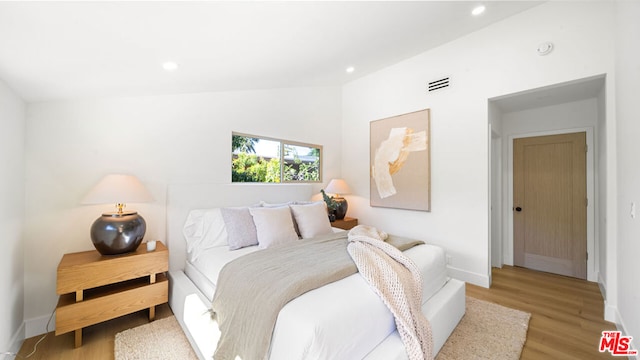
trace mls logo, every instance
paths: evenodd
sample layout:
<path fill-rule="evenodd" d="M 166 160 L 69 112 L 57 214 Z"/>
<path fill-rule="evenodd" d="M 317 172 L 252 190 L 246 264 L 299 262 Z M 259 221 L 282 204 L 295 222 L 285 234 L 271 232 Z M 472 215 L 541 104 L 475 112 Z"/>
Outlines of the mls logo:
<path fill-rule="evenodd" d="M 630 336 L 622 336 L 620 331 L 603 331 L 602 336 L 600 342 L 599 351 L 602 352 L 608 351 L 614 356 L 632 356 L 637 355 L 637 350 L 631 350 L 630 348 L 632 337 Z"/>

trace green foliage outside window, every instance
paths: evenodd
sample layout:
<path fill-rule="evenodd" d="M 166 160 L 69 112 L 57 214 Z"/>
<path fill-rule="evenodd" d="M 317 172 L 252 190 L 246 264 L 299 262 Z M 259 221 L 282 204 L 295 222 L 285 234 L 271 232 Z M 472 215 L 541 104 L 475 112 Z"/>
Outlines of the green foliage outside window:
<path fill-rule="evenodd" d="M 251 153 L 255 153 L 255 145 L 259 140 L 258 138 L 248 137 L 236 135 L 232 135 L 232 151 L 236 152 Z"/>
<path fill-rule="evenodd" d="M 288 182 L 321 182 L 321 147 L 314 145 L 298 145 L 270 139 L 262 139 L 258 137 L 232 134 L 232 182 L 267 182 L 271 183 Z M 267 150 L 260 150 L 261 140 L 270 148 L 267 156 L 255 152 Z M 281 152 L 285 156 L 280 156 Z"/>
<path fill-rule="evenodd" d="M 238 153 L 232 161 L 232 182 L 280 182 L 280 159 L 274 158 L 267 160 L 254 154 L 242 153 Z"/>
<path fill-rule="evenodd" d="M 319 159 L 317 159 L 312 163 L 303 163 L 299 158 L 295 158 L 293 162 L 285 162 L 283 175 L 284 181 L 297 181 L 310 182 L 319 181 Z"/>

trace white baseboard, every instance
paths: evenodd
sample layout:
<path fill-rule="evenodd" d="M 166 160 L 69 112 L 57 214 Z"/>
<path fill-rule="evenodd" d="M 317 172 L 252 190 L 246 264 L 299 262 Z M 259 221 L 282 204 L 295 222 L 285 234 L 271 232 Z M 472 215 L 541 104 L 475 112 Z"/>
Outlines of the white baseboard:
<path fill-rule="evenodd" d="M 623 319 L 618 311 L 617 307 L 611 307 L 615 314 L 616 321 L 615 322 L 617 329 L 621 332 L 623 336 L 631 336 L 627 330 Z M 634 350 L 638 350 L 637 343 L 637 339 L 634 337 L 632 337 L 630 348 Z M 639 354 L 634 357 L 630 356 L 627 358 L 632 359 L 640 359 L 640 351 Z M 606 317 L 606 312 L 605 315 L 605 320 L 607 320 Z M 606 305 L 605 308 L 606 310 Z"/>
<path fill-rule="evenodd" d="M 473 284 L 482 287 L 489 288 L 490 284 L 489 277 L 486 275 L 479 274 L 460 269 L 455 267 L 447 266 L 447 271 L 449 276 L 453 278 Z"/>
<path fill-rule="evenodd" d="M 606 292 L 606 283 L 604 279 L 602 277 L 600 272 L 597 272 L 597 282 L 602 296 L 605 300 L 607 299 Z"/>
<path fill-rule="evenodd" d="M 616 306 L 609 305 L 605 299 L 605 320 L 611 322 L 615 323 L 617 330 L 621 332 L 623 336 L 630 336 L 629 332 L 628 332 L 624 322 Z M 633 336 L 630 345 L 631 349 L 638 350 L 637 344 L 637 340 Z M 640 359 L 640 353 L 635 357 L 627 357 L 633 359 Z"/>
<path fill-rule="evenodd" d="M 9 348 L 5 351 L 7 351 L 13 353 L 18 353 L 25 339 L 25 326 L 24 322 L 23 322 L 14 334 L 10 340 L 9 344 Z M 2 349 L 2 352 L 6 350 Z"/>
<path fill-rule="evenodd" d="M 28 338 L 44 334 L 47 332 L 46 327 L 49 320 L 51 314 L 47 315 L 34 318 L 25 320 L 25 338 Z M 55 330 L 55 315 L 54 315 L 49 325 L 49 331 Z"/>
<path fill-rule="evenodd" d="M 614 305 L 613 307 L 605 298 L 604 305 L 604 318 L 605 320 L 613 323 L 618 324 L 620 323 L 619 319 L 620 317 L 617 309 Z"/>

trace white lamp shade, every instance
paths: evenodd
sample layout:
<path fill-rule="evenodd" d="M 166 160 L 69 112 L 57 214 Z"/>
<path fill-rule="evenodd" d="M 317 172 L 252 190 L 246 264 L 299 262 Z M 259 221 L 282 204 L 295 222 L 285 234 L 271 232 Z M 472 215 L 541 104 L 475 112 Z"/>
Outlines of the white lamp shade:
<path fill-rule="evenodd" d="M 329 183 L 325 189 L 326 193 L 342 195 L 345 194 L 350 194 L 351 190 L 347 184 L 343 179 L 332 179 Z"/>
<path fill-rule="evenodd" d="M 137 177 L 131 175 L 115 174 L 111 174 L 104 177 L 82 200 L 81 204 L 108 204 L 143 203 L 153 201 L 153 197 L 140 181 Z"/>

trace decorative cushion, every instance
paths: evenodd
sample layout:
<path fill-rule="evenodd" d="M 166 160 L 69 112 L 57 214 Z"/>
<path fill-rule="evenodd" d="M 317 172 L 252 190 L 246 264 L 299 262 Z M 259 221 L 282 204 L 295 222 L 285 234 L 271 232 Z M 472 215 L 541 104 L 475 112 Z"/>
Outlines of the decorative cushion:
<path fill-rule="evenodd" d="M 261 201 L 260 204 L 261 207 L 266 207 L 270 208 L 279 207 L 288 207 L 289 205 L 299 203 L 295 201 L 291 201 L 284 203 L 268 203 L 264 201 Z M 293 213 L 291 213 L 293 223 L 295 231 L 299 238 L 301 238 L 301 235 L 298 226 L 293 215 Z"/>
<path fill-rule="evenodd" d="M 224 208 L 220 209 L 226 227 L 226 231 L 228 235 L 229 250 L 236 250 L 241 248 L 258 244 L 258 239 L 255 225 L 249 208 L 245 207 L 239 208 Z"/>
<path fill-rule="evenodd" d="M 328 217 L 327 209 L 324 202 L 316 202 L 306 205 L 290 205 L 291 211 L 295 218 L 298 228 L 303 239 L 310 238 L 321 235 L 332 233 L 332 229 Z"/>
<path fill-rule="evenodd" d="M 297 241 L 298 236 L 294 228 L 291 212 L 288 206 L 286 207 L 278 207 L 272 208 L 266 207 L 249 209 L 251 215 L 257 232 L 258 248 L 263 249 L 276 245 L 284 244 Z"/>

